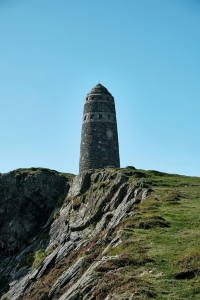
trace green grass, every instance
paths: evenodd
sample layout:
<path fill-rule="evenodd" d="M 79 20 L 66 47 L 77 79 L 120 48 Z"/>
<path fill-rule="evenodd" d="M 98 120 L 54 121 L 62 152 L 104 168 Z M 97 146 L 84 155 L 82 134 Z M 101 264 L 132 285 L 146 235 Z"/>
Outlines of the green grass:
<path fill-rule="evenodd" d="M 35 252 L 34 256 L 34 260 L 32 264 L 34 268 L 38 268 L 46 257 L 49 255 L 57 248 L 58 244 L 57 242 L 56 244 L 52 246 L 52 247 L 45 251 L 44 249 L 41 249 Z"/>
<path fill-rule="evenodd" d="M 59 175 L 62 176 L 63 176 L 70 180 L 74 178 L 76 175 L 69 173 L 63 173 L 59 172 Z"/>
<path fill-rule="evenodd" d="M 107 254 L 114 255 L 120 255 L 119 262 L 109 262 L 103 265 L 99 270 L 101 274 L 101 280 L 97 291 L 98 299 L 105 296 L 105 292 L 106 286 L 116 292 L 118 288 L 119 296 L 128 297 L 134 293 L 134 299 L 200 299 L 200 193 L 200 178 L 170 174 L 154 171 L 150 171 L 126 169 L 119 170 L 128 175 L 130 181 L 136 182 L 143 178 L 152 184 L 149 185 L 154 191 L 144 202 L 138 205 L 134 205 L 131 210 L 136 214 L 124 220 L 116 227 L 115 234 L 118 233 L 124 242 L 117 247 L 108 249 Z M 113 274 L 117 279 L 113 281 L 107 274 Z M 127 260 L 124 266 L 121 260 L 124 256 Z M 146 274 L 140 275 L 146 270 Z"/>
<path fill-rule="evenodd" d="M 55 250 L 58 245 L 58 243 L 52 246 L 52 247 L 45 251 L 44 249 L 41 249 L 37 251 L 34 253 L 27 253 L 22 259 L 17 267 L 16 271 L 17 271 L 21 268 L 26 266 L 29 267 L 33 266 L 34 268 L 38 268 L 41 263 L 42 263 L 45 258 Z M 43 235 L 46 241 L 47 236 Z M 0 282 L 1 284 L 1 280 L 0 278 Z"/>
<path fill-rule="evenodd" d="M 20 168 L 13 171 L 11 172 L 14 172 L 15 176 L 23 176 L 23 174 L 27 173 L 31 173 L 40 172 L 40 171 L 49 173 L 52 172 L 50 173 L 55 173 L 62 177 L 67 178 L 69 180 L 73 179 L 76 176 L 73 174 L 69 173 L 65 173 L 59 172 L 55 170 L 53 170 L 46 168 L 40 168 L 42 167 L 37 168 L 31 167 L 33 168 Z"/>
<path fill-rule="evenodd" d="M 60 211 L 55 211 L 54 214 L 54 219 L 58 219 L 60 216 Z"/>
<path fill-rule="evenodd" d="M 39 266 L 43 261 L 46 257 L 47 256 L 45 250 L 43 249 L 39 249 L 41 250 L 36 251 L 34 257 L 33 266 L 34 268 L 38 268 Z"/>

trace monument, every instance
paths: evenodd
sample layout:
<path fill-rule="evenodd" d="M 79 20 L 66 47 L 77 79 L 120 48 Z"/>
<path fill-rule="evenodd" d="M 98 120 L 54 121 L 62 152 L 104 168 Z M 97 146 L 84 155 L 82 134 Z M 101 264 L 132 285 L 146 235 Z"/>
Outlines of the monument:
<path fill-rule="evenodd" d="M 115 106 L 114 97 L 108 91 L 104 86 L 99 83 L 89 92 L 85 98 L 82 125 L 80 153 L 79 172 L 90 169 L 96 169 L 109 167 L 118 168 L 120 167 L 119 150 L 118 139 L 117 124 Z"/>

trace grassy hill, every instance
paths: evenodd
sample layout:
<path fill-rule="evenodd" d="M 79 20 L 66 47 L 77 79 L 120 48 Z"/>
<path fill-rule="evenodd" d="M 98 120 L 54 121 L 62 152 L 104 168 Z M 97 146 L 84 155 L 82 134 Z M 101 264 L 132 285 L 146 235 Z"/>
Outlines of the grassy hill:
<path fill-rule="evenodd" d="M 129 295 L 132 290 L 135 299 L 200 299 L 200 189 L 200 178 L 163 173 L 155 171 L 134 170 L 121 169 L 121 171 L 129 175 L 130 179 L 134 181 L 136 177 L 141 178 L 141 184 L 151 187 L 154 191 L 140 204 L 131 208 L 135 215 L 122 221 L 115 231 L 120 231 L 120 235 L 124 243 L 108 251 L 113 255 L 120 254 L 121 258 L 119 265 L 114 267 L 114 277 L 109 275 L 109 269 L 113 272 L 113 262 L 102 267 L 100 271 L 105 274 L 102 278 L 99 286 L 99 290 L 109 289 L 114 289 L 120 294 Z"/>
<path fill-rule="evenodd" d="M 151 193 L 140 204 L 134 204 L 128 213 L 128 217 L 122 220 L 116 227 L 112 227 L 108 230 L 104 229 L 91 239 L 84 246 L 73 252 L 59 263 L 52 266 L 44 276 L 38 280 L 34 286 L 19 297 L 20 300 L 31 299 L 46 299 L 51 288 L 58 277 L 81 257 L 84 257 L 84 263 L 79 272 L 78 279 L 95 262 L 100 260 L 104 256 L 116 256 L 116 259 L 108 260 L 95 269 L 95 275 L 98 279 L 98 283 L 93 291 L 93 299 L 98 300 L 105 299 L 110 294 L 109 300 L 121 299 L 126 300 L 153 299 L 161 300 L 200 299 L 200 232 L 199 228 L 200 222 L 200 178 L 184 176 L 153 171 L 136 170 L 131 168 L 117 169 L 93 170 L 100 174 L 108 172 L 116 173 L 121 172 L 129 177 L 130 186 L 140 186 L 143 190 L 147 188 Z M 73 207 L 78 200 L 82 201 L 90 195 L 94 197 L 94 204 L 98 194 L 102 195 L 112 186 L 112 182 L 105 181 L 91 187 L 85 194 L 78 197 L 67 197 L 66 201 L 73 201 Z M 58 300 L 70 287 L 66 285 L 55 294 L 52 299 Z M 117 237 L 121 242 L 117 246 L 107 248 L 111 241 Z M 70 174 L 58 174 L 61 176 L 74 177 Z M 92 232 L 95 224 L 89 224 Z M 137 196 L 141 201 L 141 194 Z M 99 239 L 103 242 L 98 243 Z"/>

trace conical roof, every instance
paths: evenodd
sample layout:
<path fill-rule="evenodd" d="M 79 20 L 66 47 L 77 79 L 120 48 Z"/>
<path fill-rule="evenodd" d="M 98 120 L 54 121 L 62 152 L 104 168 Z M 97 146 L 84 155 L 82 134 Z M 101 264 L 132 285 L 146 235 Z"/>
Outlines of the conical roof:
<path fill-rule="evenodd" d="M 94 87 L 93 87 L 89 93 L 90 94 L 97 94 L 101 93 L 111 95 L 108 91 L 103 85 L 99 83 L 100 84 L 98 84 Z"/>

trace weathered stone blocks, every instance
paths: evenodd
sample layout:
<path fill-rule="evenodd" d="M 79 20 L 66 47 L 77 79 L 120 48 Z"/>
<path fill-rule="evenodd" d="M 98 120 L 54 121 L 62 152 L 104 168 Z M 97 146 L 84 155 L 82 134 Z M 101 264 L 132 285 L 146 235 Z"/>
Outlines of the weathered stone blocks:
<path fill-rule="evenodd" d="M 116 116 L 115 105 L 113 96 L 109 93 L 107 89 L 100 84 L 97 84 L 87 95 L 85 99 L 82 126 L 81 144 L 80 151 L 80 155 L 79 172 L 86 170 L 92 169 L 96 169 L 108 167 L 112 167 L 116 168 L 120 167 L 118 137 Z"/>

